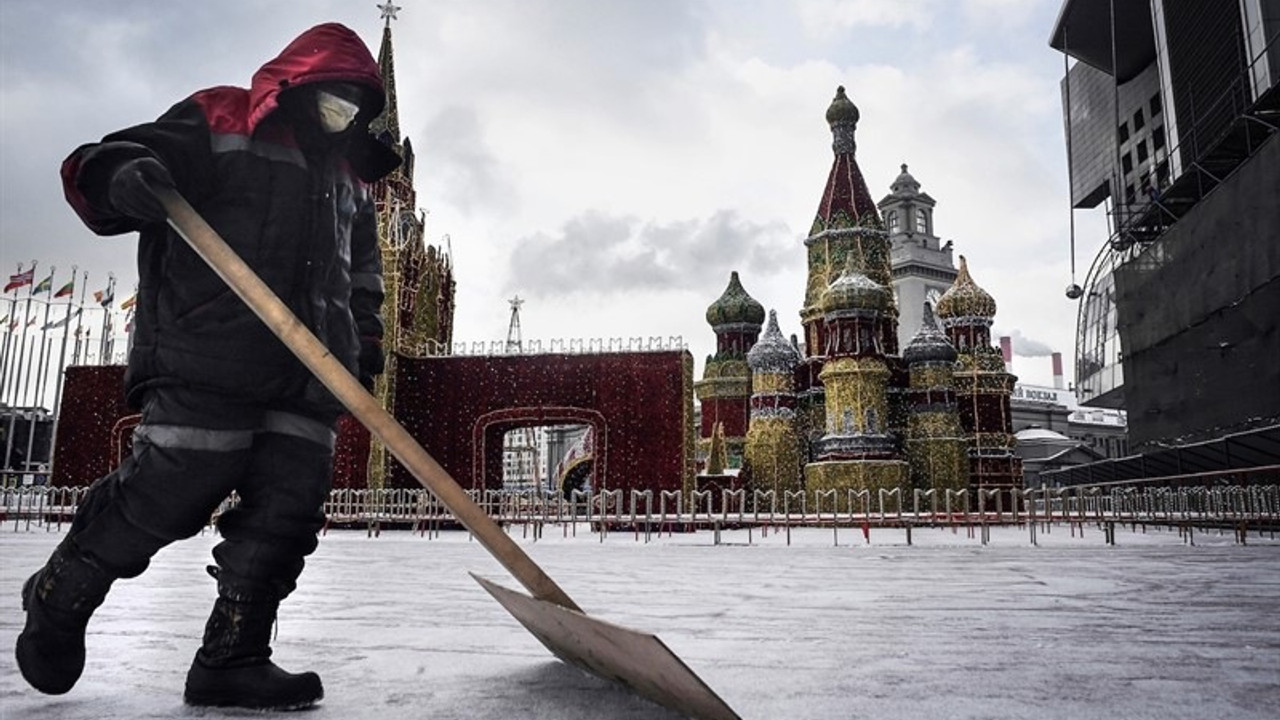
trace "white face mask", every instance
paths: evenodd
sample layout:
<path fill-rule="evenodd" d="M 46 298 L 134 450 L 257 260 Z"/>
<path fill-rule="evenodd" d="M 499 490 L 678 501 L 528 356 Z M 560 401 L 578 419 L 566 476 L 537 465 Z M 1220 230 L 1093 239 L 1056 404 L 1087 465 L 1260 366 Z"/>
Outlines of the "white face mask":
<path fill-rule="evenodd" d="M 353 122 L 359 110 L 359 106 L 355 103 L 324 91 L 317 91 L 317 104 L 320 124 L 326 133 L 339 133 L 345 131 Z"/>

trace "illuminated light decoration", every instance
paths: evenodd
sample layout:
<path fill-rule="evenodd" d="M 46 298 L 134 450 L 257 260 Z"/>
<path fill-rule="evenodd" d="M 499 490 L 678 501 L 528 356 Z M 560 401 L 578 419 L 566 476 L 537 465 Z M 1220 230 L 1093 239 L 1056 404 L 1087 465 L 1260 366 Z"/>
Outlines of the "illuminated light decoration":
<path fill-rule="evenodd" d="M 967 489 L 969 475 L 968 440 L 957 411 L 954 379 L 955 361 L 959 355 L 938 326 L 930 305 L 924 302 L 921 327 L 903 351 L 903 359 L 909 369 L 910 385 L 907 395 L 910 406 L 906 446 L 912 489 L 933 490 L 942 497 L 942 493 Z"/>
<path fill-rule="evenodd" d="M 796 388 L 802 433 L 812 443 L 824 433 L 826 399 L 822 376 L 827 341 L 824 314 L 819 304 L 820 297 L 840 275 L 849 255 L 857 255 L 863 272 L 870 280 L 887 287 L 891 283 L 890 241 L 856 160 L 856 126 L 861 114 L 840 86 L 826 113 L 826 119 L 832 133 L 834 159 L 809 235 L 805 241 L 808 269 L 804 303 L 800 313 L 805 345 L 805 357 L 796 372 Z M 896 334 L 897 312 L 895 307 L 886 320 L 884 332 Z M 897 340 L 886 336 L 882 342 L 886 355 L 897 354 Z M 891 376 L 903 380 L 895 365 L 890 362 Z M 897 414 L 891 414 L 893 422 L 900 419 Z M 899 433 L 895 426 L 890 433 Z"/>
<path fill-rule="evenodd" d="M 650 490 L 687 491 L 693 487 L 692 358 L 686 350 L 658 350 L 651 352 L 541 353 L 461 356 L 457 355 L 412 357 L 400 353 L 396 359 L 395 396 L 391 412 L 423 446 L 464 488 L 501 490 L 502 486 L 502 438 L 507 431 L 522 427 L 561 424 L 590 425 L 595 439 L 592 486 L 594 490 Z M 389 463 L 386 487 L 417 487 L 417 482 L 396 462 Z"/>
<path fill-rule="evenodd" d="M 798 429 L 794 383 L 795 368 L 802 361 L 799 352 L 782 334 L 777 321 L 776 312 L 771 310 L 764 333 L 746 357 L 751 370 L 752 388 L 749 426 L 745 442 L 743 471 L 752 490 L 773 491 L 776 497 L 784 497 L 784 493 L 802 490 L 803 441 Z"/>
<path fill-rule="evenodd" d="M 889 409 L 888 384 L 891 372 L 885 359 L 884 326 L 892 319 L 893 299 L 888 287 L 869 278 L 863 271 L 864 254 L 851 252 L 846 257 L 845 270 L 820 297 L 826 344 L 824 351 L 825 360 L 820 378 L 825 388 L 825 432 L 811 450 L 817 460 L 805 466 L 806 488 L 814 499 L 825 491 L 871 490 L 903 490 L 908 477 L 908 464 L 900 459 L 888 426 Z"/>
<path fill-rule="evenodd" d="M 982 509 L 994 509 L 997 501 L 1004 510 L 1012 509 L 1017 499 L 1014 491 L 1023 485 L 1022 461 L 1012 452 L 1017 442 L 1013 434 L 1010 401 L 1016 377 L 1007 372 L 1001 351 L 991 345 L 990 328 L 997 309 L 995 299 L 972 280 L 965 256 L 960 256 L 960 266 L 955 282 L 938 301 L 937 315 L 948 338 L 959 354 L 954 375 L 958 414 L 968 439 L 969 483 L 972 504 L 978 502 L 980 496 L 993 491 L 997 496 L 982 500 Z"/>
<path fill-rule="evenodd" d="M 378 59 L 387 99 L 383 112 L 370 123 L 369 132 L 398 153 L 402 159 L 401 166 L 371 187 L 376 209 L 386 298 L 382 310 L 384 325 L 383 345 L 386 367 L 383 375 L 376 380 L 373 392 L 383 407 L 392 407 L 396 399 L 395 366 L 401 354 L 422 355 L 430 348 L 447 347 L 452 343 L 454 306 L 456 286 L 447 240 L 441 248 L 425 243 L 425 219 L 414 211 L 417 205 L 413 177 L 415 157 L 410 140 L 400 134 L 392 39 L 390 22 L 400 8 L 389 2 L 378 6 L 386 19 Z M 364 471 L 356 458 L 337 458 L 348 461 L 347 472 L 335 476 L 335 487 L 383 487 L 390 458 L 382 444 L 372 440 L 358 423 L 347 423 L 343 429 L 354 434 L 349 450 L 354 454 L 367 447 Z"/>
<path fill-rule="evenodd" d="M 728 468 L 737 468 L 741 466 L 750 413 L 751 373 L 747 363 L 747 355 L 758 339 L 764 319 L 764 307 L 746 292 L 741 283 L 738 273 L 733 271 L 724 293 L 707 308 L 706 318 L 717 338 L 716 353 L 706 359 L 703 379 L 694 384 L 694 391 L 701 405 L 702 413 L 698 447 L 698 459 L 707 457 L 714 428 L 720 423 L 723 427 Z"/>
<path fill-rule="evenodd" d="M 891 379 L 904 380 L 896 362 L 897 311 L 888 288 L 891 280 L 890 241 L 856 160 L 856 126 L 861 114 L 840 86 L 825 115 L 832 134 L 834 159 L 806 244 L 808 275 L 801 317 L 805 340 L 805 356 L 795 372 L 798 415 L 810 462 L 804 466 L 805 488 L 812 495 L 829 490 L 899 488 L 907 481 L 907 466 L 897 448 L 903 419 L 887 388 Z"/>

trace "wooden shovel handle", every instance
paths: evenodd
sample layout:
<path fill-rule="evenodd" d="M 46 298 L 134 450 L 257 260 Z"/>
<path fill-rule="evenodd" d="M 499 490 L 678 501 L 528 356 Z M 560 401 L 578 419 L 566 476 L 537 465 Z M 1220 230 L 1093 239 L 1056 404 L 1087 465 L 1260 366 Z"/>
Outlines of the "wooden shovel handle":
<path fill-rule="evenodd" d="M 466 493 L 458 484 L 378 402 L 252 270 L 174 189 L 162 187 L 152 187 L 169 216 L 169 223 L 186 241 L 358 420 L 389 449 L 420 483 L 436 496 L 480 542 L 534 597 L 580 612 L 580 608 Z"/>

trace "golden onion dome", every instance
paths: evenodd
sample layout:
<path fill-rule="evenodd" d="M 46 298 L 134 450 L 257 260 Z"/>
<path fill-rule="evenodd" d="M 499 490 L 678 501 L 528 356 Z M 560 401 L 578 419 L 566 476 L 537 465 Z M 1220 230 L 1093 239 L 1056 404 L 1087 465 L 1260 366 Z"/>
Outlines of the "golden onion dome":
<path fill-rule="evenodd" d="M 996 302 L 993 297 L 974 282 L 970 275 L 965 257 L 961 254 L 959 271 L 952 285 L 939 299 L 936 310 L 938 319 L 947 320 L 969 317 L 993 318 L 997 310 Z"/>

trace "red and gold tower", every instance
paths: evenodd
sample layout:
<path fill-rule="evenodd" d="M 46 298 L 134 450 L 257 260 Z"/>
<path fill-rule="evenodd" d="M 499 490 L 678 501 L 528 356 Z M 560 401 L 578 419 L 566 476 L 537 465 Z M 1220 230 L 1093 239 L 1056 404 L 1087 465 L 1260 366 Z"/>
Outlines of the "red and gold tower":
<path fill-rule="evenodd" d="M 802 490 L 802 439 L 797 429 L 796 400 L 794 389 L 794 375 L 801 358 L 799 352 L 782 334 L 777 322 L 776 312 L 771 310 L 764 334 L 746 356 L 751 372 L 752 394 L 750 404 L 750 424 L 746 438 L 744 467 L 749 468 L 751 487 L 757 490 L 773 491 L 778 502 L 782 501 L 784 492 Z"/>
<path fill-rule="evenodd" d="M 706 457 L 714 430 L 717 425 L 722 425 L 729 468 L 738 468 L 741 464 L 750 414 L 751 374 L 747 362 L 747 355 L 758 339 L 764 319 L 764 307 L 744 290 L 736 270 L 731 275 L 724 293 L 707 308 L 706 318 L 717 338 L 716 353 L 706 359 L 703 379 L 694 384 L 694 391 L 701 405 L 702 413 L 698 446 L 698 457 Z"/>
<path fill-rule="evenodd" d="M 997 307 L 993 297 L 973 281 L 964 256 L 960 256 L 960 266 L 955 282 L 938 301 L 937 315 L 951 343 L 959 353 L 955 378 L 957 407 L 961 423 L 968 437 L 969 488 L 975 493 L 974 502 L 990 491 L 998 491 L 1002 507 L 1007 510 L 1013 507 L 1013 491 L 1023 483 L 1021 461 L 1013 452 L 1016 442 L 1012 429 L 1010 399 L 1016 377 L 1006 371 L 1002 353 L 990 343 L 990 329 Z M 995 507 L 994 497 L 973 506 L 989 510 Z"/>
<path fill-rule="evenodd" d="M 954 374 L 957 352 L 938 327 L 931 306 L 926 301 L 923 305 L 921 328 L 903 350 L 903 360 L 909 369 L 910 385 L 907 394 L 910 410 L 906 442 L 906 453 L 910 467 L 911 485 L 914 489 L 944 491 L 968 488 L 969 464 L 967 449 L 968 441 L 957 411 Z"/>
<path fill-rule="evenodd" d="M 856 129 L 860 113 L 841 85 L 825 114 L 832 133 L 834 159 L 810 233 L 806 240 L 808 273 L 804 304 L 800 314 L 804 332 L 805 356 L 797 371 L 796 384 L 803 431 L 812 442 L 824 433 L 825 390 L 821 378 L 827 342 L 824 315 L 820 302 L 823 294 L 841 273 L 850 254 L 858 255 L 858 266 L 869 280 L 887 288 L 891 280 L 890 242 L 856 160 Z M 890 296 L 890 308 L 883 324 L 881 347 L 886 355 L 897 355 L 896 311 Z"/>

